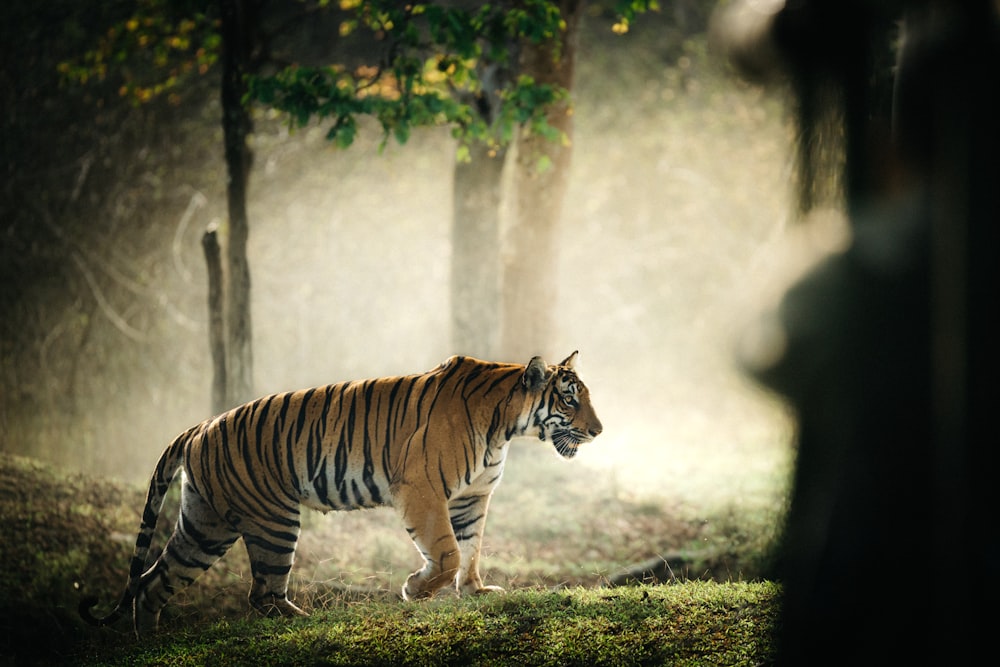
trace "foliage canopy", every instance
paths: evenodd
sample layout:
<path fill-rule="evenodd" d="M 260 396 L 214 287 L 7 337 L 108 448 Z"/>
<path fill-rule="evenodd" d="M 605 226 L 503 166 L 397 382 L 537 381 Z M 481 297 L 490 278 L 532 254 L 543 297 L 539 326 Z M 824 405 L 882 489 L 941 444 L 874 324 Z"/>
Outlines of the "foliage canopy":
<path fill-rule="evenodd" d="M 484 73 L 489 66 L 514 70 L 517 46 L 521 40 L 558 40 L 565 25 L 557 6 L 546 0 L 529 0 L 518 5 L 486 4 L 468 9 L 428 3 L 401 6 L 391 2 L 341 3 L 341 8 L 354 11 L 339 24 L 342 37 L 364 32 L 369 41 L 383 46 L 377 61 L 352 68 L 339 64 L 315 67 L 293 64 L 271 76 L 254 78 L 250 87 L 250 97 L 289 114 L 291 124 L 302 126 L 314 119 L 333 119 L 327 137 L 341 147 L 348 147 L 356 136 L 358 116 L 367 115 L 378 119 L 384 133 L 383 145 L 390 136 L 404 144 L 415 126 L 448 124 L 463 147 L 476 140 L 492 146 L 508 143 L 519 125 L 555 139 L 560 135 L 545 122 L 544 111 L 548 105 L 567 96 L 565 90 L 539 83 L 529 76 L 513 76 L 510 86 L 499 86 L 500 112 L 493 118 L 479 110 L 489 92 L 484 85 Z M 460 150 L 460 159 L 468 153 Z"/>
<path fill-rule="evenodd" d="M 493 148 L 508 144 L 519 126 L 553 141 L 566 139 L 545 120 L 545 109 L 568 96 L 566 90 L 517 73 L 517 53 L 520 43 L 554 41 L 557 55 L 566 25 L 557 3 L 546 0 L 488 3 L 466 7 L 442 3 L 399 3 L 386 0 L 363 2 L 356 0 L 255 0 L 260 8 L 277 7 L 301 20 L 321 16 L 336 26 L 336 35 L 331 35 L 332 61 L 321 65 L 276 62 L 267 49 L 276 33 L 295 25 L 296 21 L 262 22 L 253 38 L 261 49 L 255 60 L 256 71 L 248 73 L 249 93 L 244 103 L 259 102 L 286 113 L 290 125 L 301 127 L 314 120 L 332 120 L 327 137 L 339 147 L 349 147 L 356 137 L 359 116 L 373 116 L 383 128 L 383 147 L 390 137 L 404 144 L 415 127 L 448 124 L 459 143 L 458 159 L 468 159 L 468 144 L 480 141 Z M 85 85 L 97 81 L 115 81 L 117 94 L 137 105 L 165 96 L 172 104 L 180 101 L 186 84 L 210 71 L 220 58 L 222 43 L 219 31 L 218 3 L 214 0 L 139 0 L 135 8 L 108 27 L 95 46 L 57 66 L 65 85 Z M 658 9 L 655 0 L 623 0 L 614 6 L 618 21 L 612 30 L 623 34 L 638 13 Z M 338 48 L 349 38 L 373 45 L 362 64 L 348 65 L 348 55 Z M 499 96 L 496 113 L 486 113 L 486 95 Z M 514 75 L 497 78 L 497 67 Z"/>

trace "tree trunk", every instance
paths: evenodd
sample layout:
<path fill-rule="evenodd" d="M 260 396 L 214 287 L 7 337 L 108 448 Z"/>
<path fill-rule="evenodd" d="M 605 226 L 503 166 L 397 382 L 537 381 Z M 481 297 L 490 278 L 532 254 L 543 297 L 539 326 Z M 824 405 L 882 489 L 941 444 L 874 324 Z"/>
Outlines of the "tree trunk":
<path fill-rule="evenodd" d="M 452 298 L 452 334 L 453 352 L 493 360 L 498 353 L 501 309 L 500 212 L 502 197 L 502 177 L 506 150 L 492 151 L 482 143 L 470 147 L 470 159 L 468 163 L 456 162 L 454 173 L 451 294 Z"/>
<path fill-rule="evenodd" d="M 514 192 L 513 219 L 510 231 L 510 256 L 505 264 L 501 344 L 503 358 L 509 360 L 526 360 L 535 354 L 554 353 L 548 347 L 554 337 L 553 307 L 557 300 L 556 277 L 558 250 L 558 224 L 568 180 L 571 151 L 571 141 L 562 144 L 523 130 L 517 140 L 513 179 Z M 520 73 L 534 78 L 537 83 L 557 85 L 570 92 L 572 87 L 576 45 L 576 29 L 583 5 L 583 0 L 563 0 L 558 4 L 566 26 L 559 40 L 534 43 L 526 41 L 520 47 Z M 572 139 L 572 120 L 570 103 L 568 99 L 551 106 L 547 113 L 548 123 L 565 134 L 568 139 Z"/>
<path fill-rule="evenodd" d="M 217 225 L 213 223 L 206 230 L 202 238 L 202 243 L 206 261 L 208 277 L 209 340 L 213 369 L 212 398 L 211 402 L 213 415 L 219 414 L 227 409 L 226 344 L 225 338 L 223 272 Z"/>
<path fill-rule="evenodd" d="M 499 352 L 502 271 L 501 254 L 501 207 L 503 199 L 503 173 L 508 151 L 505 146 L 493 148 L 479 142 L 469 147 L 469 162 L 456 162 L 454 169 L 451 290 L 452 302 L 452 343 L 454 352 L 489 360 L 495 359 Z M 501 91 L 509 87 L 515 77 L 511 67 L 482 58 L 476 66 L 481 88 L 476 93 L 460 95 L 460 99 L 477 113 L 488 126 L 495 126 L 503 106 Z"/>
<path fill-rule="evenodd" d="M 229 221 L 226 248 L 227 289 L 226 308 L 226 406 L 231 407 L 253 399 L 250 294 L 250 275 L 246 252 L 248 234 L 247 199 L 247 184 L 253 156 L 246 140 L 252 129 L 252 121 L 243 100 L 247 91 L 245 77 L 250 67 L 258 17 L 255 0 L 221 0 L 222 64 L 223 68 L 221 93 L 226 164 L 228 173 L 227 198 Z"/>

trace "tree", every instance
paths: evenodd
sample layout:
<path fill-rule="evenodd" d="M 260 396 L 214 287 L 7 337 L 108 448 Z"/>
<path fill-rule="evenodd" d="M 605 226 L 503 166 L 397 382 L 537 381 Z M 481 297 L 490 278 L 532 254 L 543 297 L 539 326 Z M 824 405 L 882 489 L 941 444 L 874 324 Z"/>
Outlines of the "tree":
<path fill-rule="evenodd" d="M 254 398 L 252 375 L 252 341 L 250 289 L 250 271 L 246 251 L 249 229 L 247 209 L 247 185 L 253 157 L 246 138 L 252 131 L 252 121 L 246 101 L 248 75 L 254 70 L 261 0 L 220 0 L 221 15 L 222 59 L 221 99 L 222 103 L 225 154 L 228 174 L 227 186 L 228 232 L 226 245 L 225 336 L 225 383 L 221 403 L 212 407 L 216 412 L 244 403 Z"/>
<path fill-rule="evenodd" d="M 468 160 L 457 160 L 454 166 L 451 277 L 452 340 L 453 352 L 491 360 L 498 356 L 502 306 L 501 295 L 502 268 L 499 250 L 502 241 L 501 224 L 501 210 L 503 195 L 503 176 L 508 149 L 507 144 L 478 142 L 468 147 Z M 502 91 L 511 85 L 512 68 L 507 64 L 491 63 L 477 66 L 481 89 L 478 93 L 466 93 L 463 102 L 476 111 L 487 125 L 493 126 L 501 117 Z"/>
<path fill-rule="evenodd" d="M 546 351 L 555 333 L 554 305 L 560 297 L 555 288 L 561 231 L 559 223 L 569 177 L 573 130 L 571 97 L 578 44 L 578 28 L 585 4 L 585 0 L 559 0 L 549 8 L 558 19 L 550 24 L 557 29 L 540 39 L 531 35 L 520 42 L 518 70 L 521 76 L 560 92 L 558 96 L 544 107 L 544 121 L 520 129 L 515 146 L 513 220 L 510 232 L 511 251 L 504 266 L 501 326 L 501 356 L 520 360 Z M 625 34 L 638 14 L 660 8 L 656 1 L 624 0 L 614 6 L 617 20 L 612 29 L 617 34 Z"/>
<path fill-rule="evenodd" d="M 875 3 L 810 0 L 786 5 L 770 15 L 751 9 L 760 21 L 736 36 L 741 57 L 756 69 L 779 69 L 790 74 L 802 137 L 842 147 L 843 160 L 832 171 L 814 145 L 800 151 L 800 202 L 814 206 L 817 181 L 833 177 L 842 184 L 845 207 L 855 235 L 849 248 L 828 258 L 787 290 L 777 315 L 782 329 L 778 346 L 752 366 L 757 379 L 788 397 L 798 416 L 798 451 L 789 514 L 778 562 L 784 587 L 779 664 L 971 663 L 992 647 L 993 618 L 981 605 L 998 591 L 994 571 L 999 545 L 995 528 L 997 448 L 989 436 L 995 422 L 993 385 L 1000 367 L 996 305 L 1000 299 L 997 172 L 999 92 L 994 68 L 1000 57 L 1000 15 L 992 1 Z M 884 94 L 884 45 L 901 42 L 891 96 Z M 972 587 L 956 572 L 974 578 Z"/>
<path fill-rule="evenodd" d="M 513 250 L 504 268 L 503 306 L 501 346 L 504 358 L 521 359 L 546 351 L 554 330 L 553 306 L 558 298 L 555 288 L 555 268 L 558 256 L 558 224 L 568 180 L 572 143 L 572 116 L 568 94 L 572 88 L 576 49 L 576 32 L 584 0 L 559 0 L 558 12 L 561 18 L 557 33 L 547 40 L 522 40 L 519 65 L 521 73 L 539 83 L 564 92 L 556 103 L 545 107 L 545 132 L 536 132 L 524 127 L 518 136 L 514 169 L 514 220 L 510 236 Z"/>

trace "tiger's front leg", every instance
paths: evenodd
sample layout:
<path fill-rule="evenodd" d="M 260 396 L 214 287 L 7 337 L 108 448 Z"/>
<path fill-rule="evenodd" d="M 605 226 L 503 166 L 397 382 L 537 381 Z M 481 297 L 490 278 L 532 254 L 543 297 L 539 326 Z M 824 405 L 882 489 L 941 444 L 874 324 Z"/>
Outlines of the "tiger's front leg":
<path fill-rule="evenodd" d="M 407 600 L 433 597 L 440 589 L 447 585 L 453 585 L 460 568 L 461 560 L 459 546 L 451 526 L 446 504 L 439 501 L 428 502 L 418 498 L 412 498 L 401 507 L 404 525 L 410 537 L 425 560 L 424 567 L 408 576 L 402 590 L 403 598 Z"/>
<path fill-rule="evenodd" d="M 491 494 L 488 492 L 483 494 L 457 498 L 449 503 L 450 522 L 460 549 L 460 566 L 456 583 L 460 594 L 478 594 L 490 592 L 504 592 L 500 586 L 484 586 L 479 573 L 479 560 L 481 545 Z"/>

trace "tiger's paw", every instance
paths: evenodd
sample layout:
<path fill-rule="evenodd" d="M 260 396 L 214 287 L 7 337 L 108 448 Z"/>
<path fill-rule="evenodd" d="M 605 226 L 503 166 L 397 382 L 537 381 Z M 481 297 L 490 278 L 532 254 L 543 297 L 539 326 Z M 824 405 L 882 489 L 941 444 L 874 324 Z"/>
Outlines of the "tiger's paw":
<path fill-rule="evenodd" d="M 133 620 L 133 626 L 136 637 L 141 638 L 145 638 L 157 633 L 158 627 L 159 613 L 151 613 L 143 611 L 137 606 L 134 613 Z"/>
<path fill-rule="evenodd" d="M 471 596 L 495 593 L 504 593 L 505 591 L 502 587 L 491 585 L 484 585 L 477 575 L 475 578 L 470 578 L 464 582 L 458 585 L 458 591 L 461 596 Z"/>
<path fill-rule="evenodd" d="M 402 598 L 407 601 L 432 598 L 433 592 L 422 586 L 422 579 L 419 572 L 415 572 L 408 577 L 402 589 Z"/>
<path fill-rule="evenodd" d="M 309 614 L 290 601 L 285 597 L 274 595 L 267 595 L 262 598 L 250 601 L 252 607 L 262 614 L 267 617 L 274 617 L 281 616 L 285 617 L 298 616 L 308 616 Z"/>

